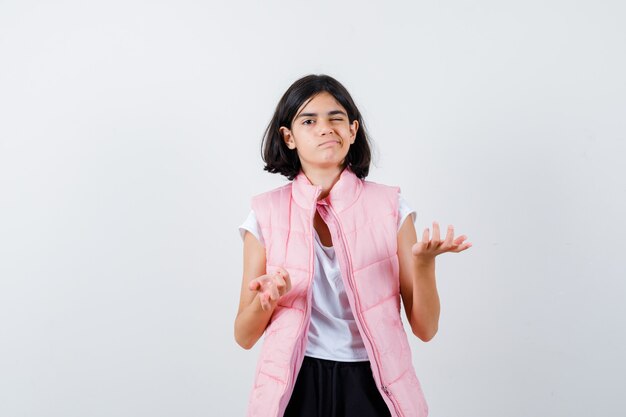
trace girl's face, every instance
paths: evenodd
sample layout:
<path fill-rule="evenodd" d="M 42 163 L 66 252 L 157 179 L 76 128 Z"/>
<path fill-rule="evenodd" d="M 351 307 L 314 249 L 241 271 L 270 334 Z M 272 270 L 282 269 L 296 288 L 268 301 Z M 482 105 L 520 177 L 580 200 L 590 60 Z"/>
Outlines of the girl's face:
<path fill-rule="evenodd" d="M 341 167 L 349 150 L 350 146 L 354 143 L 358 126 L 358 121 L 349 122 L 347 112 L 329 92 L 321 92 L 305 103 L 298 111 L 292 123 L 291 130 L 284 126 L 280 127 L 280 131 L 287 146 L 291 149 L 296 149 L 304 172 L 308 169 L 331 168 Z"/>

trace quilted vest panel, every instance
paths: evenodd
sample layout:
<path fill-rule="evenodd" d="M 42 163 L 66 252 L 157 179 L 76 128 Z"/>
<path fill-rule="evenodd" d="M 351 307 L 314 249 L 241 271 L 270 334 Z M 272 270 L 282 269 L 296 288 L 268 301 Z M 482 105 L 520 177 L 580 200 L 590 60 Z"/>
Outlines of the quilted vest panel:
<path fill-rule="evenodd" d="M 361 180 L 347 167 L 326 198 L 317 201 L 322 188 L 312 185 L 302 172 L 289 184 L 253 197 L 252 204 L 266 244 L 267 271 L 270 272 L 281 266 L 291 274 L 292 290 L 279 299 L 265 333 L 248 406 L 248 417 L 283 416 L 304 357 L 311 307 L 311 287 L 314 263 L 313 241 L 314 237 L 313 220 L 316 210 L 329 227 L 350 304 L 369 357 L 375 382 L 393 417 L 425 417 L 428 413 L 428 407 L 412 364 L 409 342 L 401 321 L 397 254 L 398 188 Z"/>

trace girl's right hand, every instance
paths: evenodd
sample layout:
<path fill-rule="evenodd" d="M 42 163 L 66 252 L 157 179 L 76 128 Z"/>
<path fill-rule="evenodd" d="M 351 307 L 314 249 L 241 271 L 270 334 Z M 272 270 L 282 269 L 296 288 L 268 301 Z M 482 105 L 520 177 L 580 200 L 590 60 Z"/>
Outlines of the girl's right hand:
<path fill-rule="evenodd" d="M 285 294 L 291 289 L 291 283 L 289 273 L 284 269 L 279 267 L 273 274 L 266 274 L 254 279 L 250 281 L 249 288 L 251 291 L 255 291 L 259 293 L 259 301 L 260 299 L 262 309 L 266 311 L 271 310 L 275 305 L 278 299 Z"/>

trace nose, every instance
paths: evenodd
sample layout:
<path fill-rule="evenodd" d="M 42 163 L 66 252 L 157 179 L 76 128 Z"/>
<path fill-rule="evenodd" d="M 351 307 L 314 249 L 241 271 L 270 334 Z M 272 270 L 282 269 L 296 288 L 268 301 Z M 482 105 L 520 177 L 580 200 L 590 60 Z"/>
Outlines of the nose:
<path fill-rule="evenodd" d="M 319 133 L 322 135 L 325 135 L 333 133 L 334 131 L 330 123 L 326 122 L 318 122 Z"/>

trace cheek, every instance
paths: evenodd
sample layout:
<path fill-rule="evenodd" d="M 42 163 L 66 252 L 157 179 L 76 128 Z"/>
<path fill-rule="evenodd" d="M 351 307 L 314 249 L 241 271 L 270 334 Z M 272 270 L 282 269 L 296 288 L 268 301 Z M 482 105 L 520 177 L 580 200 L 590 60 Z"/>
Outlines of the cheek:
<path fill-rule="evenodd" d="M 347 128 L 344 133 L 343 137 L 344 137 L 346 141 L 351 142 L 349 141 L 353 140 L 354 136 L 350 130 L 350 129 Z"/>
<path fill-rule="evenodd" d="M 348 125 L 347 127 L 346 125 L 345 129 L 342 129 L 346 137 L 351 137 L 354 135 Z"/>

